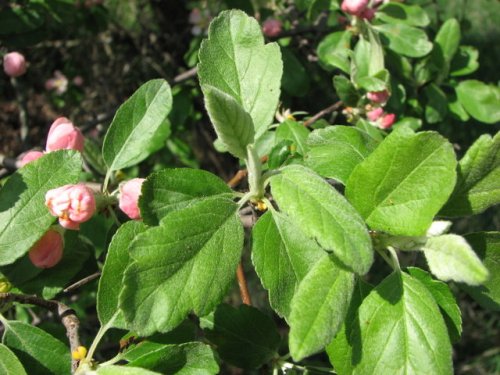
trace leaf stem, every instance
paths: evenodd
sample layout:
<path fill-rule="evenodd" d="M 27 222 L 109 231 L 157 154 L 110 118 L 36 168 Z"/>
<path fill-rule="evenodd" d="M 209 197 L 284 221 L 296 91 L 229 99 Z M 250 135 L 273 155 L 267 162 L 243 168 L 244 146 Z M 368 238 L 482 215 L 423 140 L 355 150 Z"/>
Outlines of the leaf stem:
<path fill-rule="evenodd" d="M 262 164 L 256 150 L 253 145 L 247 145 L 247 157 L 246 161 L 248 174 L 248 181 L 252 200 L 253 199 L 258 200 L 262 198 L 264 194 L 264 188 L 262 176 Z"/>
<path fill-rule="evenodd" d="M 111 327 L 115 319 L 114 318 L 116 315 L 115 313 L 114 317 L 104 325 L 100 327 L 88 351 L 86 356 L 85 361 L 86 362 L 90 363 L 93 357 L 95 350 L 96 350 L 99 343 L 106 333 Z"/>
<path fill-rule="evenodd" d="M 242 264 L 242 262 L 241 261 L 238 265 L 237 272 L 236 271 L 241 298 L 243 303 L 247 305 L 252 305 L 251 298 L 248 288 L 247 283 Z"/>

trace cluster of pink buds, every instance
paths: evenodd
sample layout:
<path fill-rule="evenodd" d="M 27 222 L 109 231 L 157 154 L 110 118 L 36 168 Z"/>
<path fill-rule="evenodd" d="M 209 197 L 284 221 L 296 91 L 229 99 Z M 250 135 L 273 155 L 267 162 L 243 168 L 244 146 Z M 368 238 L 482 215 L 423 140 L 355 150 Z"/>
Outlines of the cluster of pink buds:
<path fill-rule="evenodd" d="M 377 7 L 385 1 L 383 0 L 343 0 L 341 6 L 341 10 L 346 13 L 366 20 L 370 21 L 374 18 Z"/>
<path fill-rule="evenodd" d="M 62 258 L 63 254 L 64 242 L 62 234 L 57 230 L 53 229 L 49 229 L 35 244 L 30 250 L 28 255 L 33 265 L 39 268 L 50 268 L 55 266 Z"/>
<path fill-rule="evenodd" d="M 26 73 L 27 67 L 25 57 L 21 53 L 17 52 L 11 52 L 4 55 L 3 64 L 4 71 L 9 77 L 16 78 Z"/>
<path fill-rule="evenodd" d="M 389 129 L 394 123 L 396 118 L 395 114 L 389 113 L 384 112 L 383 108 L 379 107 L 370 111 L 366 113 L 367 118 L 378 127 L 382 129 Z"/>
<path fill-rule="evenodd" d="M 84 137 L 80 130 L 76 127 L 73 124 L 70 120 L 65 117 L 60 117 L 54 121 L 49 130 L 46 145 L 46 152 L 50 152 L 58 150 L 71 149 L 83 152 L 84 144 Z M 44 152 L 32 150 L 26 153 L 18 163 L 21 167 L 32 161 L 37 159 L 44 155 Z"/>
<path fill-rule="evenodd" d="M 142 185 L 145 179 L 139 178 L 135 178 L 120 185 L 119 190 L 119 208 L 129 217 L 134 220 L 138 220 L 141 219 L 140 211 L 138 206 L 138 202 L 141 192 Z"/>
<path fill-rule="evenodd" d="M 48 208 L 51 214 L 59 218 L 59 224 L 66 229 L 78 230 L 81 223 L 88 221 L 93 215 L 96 210 L 96 203 L 93 192 L 90 188 L 83 184 L 67 185 L 47 191 L 45 198 L 45 204 Z"/>
<path fill-rule="evenodd" d="M 271 38 L 276 37 L 281 34 L 282 30 L 282 22 L 276 19 L 270 18 L 263 23 L 262 28 L 264 35 Z"/>

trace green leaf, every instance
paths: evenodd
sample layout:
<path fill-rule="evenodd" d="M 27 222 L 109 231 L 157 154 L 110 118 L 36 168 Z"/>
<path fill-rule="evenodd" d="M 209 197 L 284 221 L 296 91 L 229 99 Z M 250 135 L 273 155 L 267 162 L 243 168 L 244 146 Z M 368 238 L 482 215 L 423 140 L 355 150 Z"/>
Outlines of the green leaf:
<path fill-rule="evenodd" d="M 305 156 L 306 150 L 306 142 L 308 135 L 309 137 L 310 131 L 306 127 L 295 121 L 291 120 L 287 120 L 279 125 L 276 131 L 276 142 L 279 142 L 281 140 L 289 140 L 293 142 L 296 147 L 298 153 Z"/>
<path fill-rule="evenodd" d="M 269 169 L 276 169 L 280 167 L 290 159 L 292 155 L 292 150 L 296 149 L 296 147 L 291 140 L 282 140 L 275 145 L 270 151 L 268 155 L 268 159 L 267 164 Z"/>
<path fill-rule="evenodd" d="M 431 294 L 438 305 L 443 315 L 452 342 L 457 342 L 460 338 L 462 331 L 462 325 L 461 312 L 453 294 L 448 285 L 443 282 L 433 279 L 429 273 L 419 268 L 409 266 L 408 271 L 411 276 L 421 282 Z"/>
<path fill-rule="evenodd" d="M 466 285 L 461 285 L 461 287 L 485 308 L 496 311 L 500 311 L 500 232 L 479 232 L 464 236 L 467 241 L 473 248 L 489 272 L 490 278 L 480 286 L 473 287 Z"/>
<path fill-rule="evenodd" d="M 500 108 L 498 104 L 500 101 L 500 88 L 496 86 L 486 84 L 476 80 L 467 80 L 459 83 L 456 89 L 457 96 L 460 102 L 468 113 L 477 120 L 485 123 L 492 124 L 498 123 L 500 120 Z"/>
<path fill-rule="evenodd" d="M 360 97 L 354 85 L 349 79 L 342 75 L 338 75 L 333 77 L 333 82 L 335 90 L 339 98 L 345 106 L 349 106 L 353 107 L 357 106 L 358 100 L 359 102 Z"/>
<path fill-rule="evenodd" d="M 164 79 L 155 79 L 145 83 L 124 103 L 120 107 L 116 113 L 104 139 L 103 146 L 103 158 L 108 167 L 108 172 L 132 166 L 147 158 L 150 154 L 161 148 L 170 131 L 170 126 L 167 117 L 172 107 L 172 96 L 170 87 Z"/>
<path fill-rule="evenodd" d="M 63 375 L 68 375 L 71 371 L 71 358 L 69 348 L 61 342 L 41 329 L 19 321 L 9 321 L 2 318 L 2 323 L 5 328 L 2 342 L 13 351 L 27 370 L 30 375 L 44 375 L 48 374 Z"/>
<path fill-rule="evenodd" d="M 205 101 L 206 107 L 215 130 L 220 140 L 228 151 L 235 156 L 244 159 L 247 157 L 246 147 L 254 142 L 255 135 L 253 122 L 250 114 L 246 112 L 236 99 L 213 86 L 205 85 L 204 88 Z"/>
<path fill-rule="evenodd" d="M 368 295 L 361 304 L 358 314 L 358 324 L 354 324 L 351 334 L 350 339 L 353 344 L 353 358 L 356 362 L 351 364 L 353 370 L 348 373 L 357 374 L 387 374 L 391 373 L 414 374 L 452 374 L 452 351 L 446 327 L 437 305 L 429 291 L 417 280 L 404 273 L 394 273 L 389 276 Z"/>
<path fill-rule="evenodd" d="M 251 116 L 255 129 L 255 139 L 265 132 L 272 121 L 278 104 L 283 66 L 279 47 L 275 42 L 265 45 L 260 26 L 255 19 L 238 10 L 222 11 L 211 23 L 208 32 L 208 39 L 204 40 L 200 48 L 198 72 L 201 86 L 205 96 L 206 86 L 212 86 L 230 96 Z"/>
<path fill-rule="evenodd" d="M 18 170 L 11 176 L 0 191 L 0 265 L 6 265 L 12 263 L 26 253 L 49 228 L 55 220 L 45 205 L 45 195 L 47 191 L 68 184 L 77 183 L 81 169 L 81 157 L 78 151 L 63 150 L 49 153 Z"/>
<path fill-rule="evenodd" d="M 432 55 L 435 65 L 440 68 L 440 75 L 442 79 L 445 79 L 448 75 L 451 62 L 459 47 L 461 37 L 460 26 L 457 20 L 452 18 L 445 21 L 436 35 L 434 42 L 434 47 Z"/>
<path fill-rule="evenodd" d="M 434 124 L 435 123 L 442 122 L 445 118 L 448 112 L 448 101 L 443 91 L 436 84 L 432 83 L 424 88 L 423 92 L 426 98 L 425 117 L 428 123 Z"/>
<path fill-rule="evenodd" d="M 309 136 L 307 141 L 308 149 L 305 159 L 306 165 L 315 171 L 323 177 L 335 179 L 345 184 L 355 167 L 367 157 L 377 146 L 377 142 L 360 129 L 346 126 L 334 126 L 323 129 L 319 129 L 312 132 Z"/>
<path fill-rule="evenodd" d="M 127 366 L 142 368 L 155 371 L 164 374 L 193 375 L 207 375 L 219 373 L 219 367 L 212 350 L 209 346 L 200 342 L 193 342 L 180 345 L 165 345 L 130 362 Z"/>
<path fill-rule="evenodd" d="M 398 24 L 385 24 L 374 26 L 375 29 L 381 33 L 382 41 L 393 51 L 409 57 L 422 57 L 431 52 L 433 46 L 426 34 L 423 30 L 400 23 Z"/>
<path fill-rule="evenodd" d="M 481 213 L 489 207 L 500 202 L 500 187 L 498 183 L 500 179 L 500 133 L 498 133 L 492 138 L 489 134 L 484 134 L 472 145 L 464 156 L 459 162 L 457 170 L 457 183 L 453 192 L 448 202 L 440 213 L 446 216 L 462 216 Z"/>
<path fill-rule="evenodd" d="M 358 337 L 352 338 L 351 333 L 354 327 L 359 324 L 357 315 L 357 311 L 362 302 L 373 288 L 371 285 L 358 278 L 354 290 L 346 317 L 339 332 L 337 334 L 332 342 L 326 347 L 326 351 L 331 363 L 338 374 L 346 374 L 351 373 L 352 363 L 356 363 L 359 352 L 353 353 L 353 347 L 355 346 L 359 348 L 361 347 L 360 338 Z"/>
<path fill-rule="evenodd" d="M 98 375 L 158 375 L 161 373 L 154 372 L 140 368 L 133 367 L 129 367 L 114 365 L 109 365 L 111 366 L 100 367 L 96 370 Z"/>
<path fill-rule="evenodd" d="M 456 175 L 455 171 L 456 161 L 452 145 L 444 138 L 435 132 L 425 132 L 415 133 L 408 128 L 400 127 L 394 131 L 361 163 L 356 167 L 350 176 L 346 186 L 346 196 L 372 229 L 384 231 L 395 235 L 424 236 L 434 217 L 447 200 L 455 184 Z"/>
<path fill-rule="evenodd" d="M 138 235 L 146 230 L 146 226 L 140 222 L 131 220 L 125 223 L 120 227 L 114 235 L 109 246 L 105 262 L 99 282 L 97 297 L 97 312 L 101 326 L 107 325 L 118 328 L 127 328 L 120 310 L 119 309 L 119 294 L 122 288 L 122 279 L 126 268 L 129 262 L 129 255 L 128 248 L 130 244 Z"/>
<path fill-rule="evenodd" d="M 290 303 L 298 288 L 300 282 L 314 265 L 321 257 L 324 252 L 315 241 L 309 238 L 304 234 L 299 226 L 286 216 L 273 210 L 260 217 L 252 230 L 252 261 L 263 286 L 269 293 L 269 300 L 272 307 L 279 315 L 288 318 L 290 313 Z"/>
<path fill-rule="evenodd" d="M 422 122 L 423 121 L 418 118 L 412 117 L 404 117 L 400 119 L 393 125 L 393 129 L 395 129 L 398 127 L 407 127 L 415 131 L 416 131 L 422 127 Z"/>
<path fill-rule="evenodd" d="M 384 60 L 383 51 L 379 37 L 371 28 L 368 28 L 369 40 L 367 40 L 362 37 L 357 44 L 354 53 L 354 59 L 352 60 L 351 73 L 352 79 L 356 85 L 363 88 L 368 91 L 381 91 L 386 89 L 389 85 L 389 73 L 384 67 Z"/>
<path fill-rule="evenodd" d="M 290 319 L 290 333 L 289 340 L 290 352 L 296 362 L 303 358 L 320 351 L 331 341 L 341 326 L 346 315 L 354 288 L 355 275 L 338 264 L 335 260 L 325 254 L 314 266 L 300 284 L 299 288 L 292 301 Z"/>
<path fill-rule="evenodd" d="M 454 77 L 467 75 L 472 73 L 476 71 L 479 67 L 479 61 L 478 63 L 479 53 L 476 48 L 469 46 L 460 46 L 457 52 L 453 58 L 451 62 L 450 71 L 451 71 L 450 75 Z"/>
<path fill-rule="evenodd" d="M 0 344 L 0 373 L 6 375 L 27 375 L 20 361 L 15 355 L 6 345 Z"/>
<path fill-rule="evenodd" d="M 373 254 L 370 237 L 364 223 L 358 213 L 341 195 L 319 176 L 307 168 L 297 165 L 292 165 L 283 168 L 279 174 L 270 178 L 271 182 L 272 193 L 281 210 L 293 218 L 307 236 L 315 238 L 321 247 L 334 253 L 344 264 L 353 269 L 356 273 L 365 274 L 369 269 L 373 261 Z"/>
<path fill-rule="evenodd" d="M 327 35 L 319 44 L 317 50 L 319 61 L 329 67 L 337 68 L 348 74 L 349 74 L 350 70 L 349 53 L 352 36 L 351 31 L 339 31 Z"/>
<path fill-rule="evenodd" d="M 130 244 L 129 253 L 133 262 L 126 269 L 123 281 L 124 287 L 120 295 L 120 307 L 129 326 L 142 335 L 149 335 L 157 331 L 166 332 L 176 327 L 193 310 L 199 317 L 208 314 L 221 301 L 234 277 L 243 244 L 243 229 L 239 218 L 236 214 L 237 205 L 229 199 L 214 196 L 201 201 L 196 204 L 171 213 L 163 218 L 160 226 L 151 228 L 141 234 Z"/>
<path fill-rule="evenodd" d="M 403 23 L 411 26 L 424 27 L 429 24 L 430 20 L 425 10 L 421 6 L 415 5 L 407 5 L 393 2 L 389 2 L 378 8 L 375 14 L 377 19 L 379 19 L 387 23 Z"/>
<path fill-rule="evenodd" d="M 463 282 L 470 285 L 478 285 L 486 281 L 488 277 L 488 271 L 476 254 L 463 237 L 452 234 L 448 234 L 429 238 L 424 246 L 423 250 L 430 270 L 439 280 Z"/>
<path fill-rule="evenodd" d="M 463 122 L 467 122 L 470 118 L 469 114 L 465 111 L 465 109 L 462 105 L 458 100 L 456 93 L 450 93 L 447 98 L 448 102 L 448 109 L 454 118 L 456 118 Z"/>
<path fill-rule="evenodd" d="M 206 336 L 216 347 L 218 353 L 223 360 L 235 366 L 246 369 L 252 369 L 257 368 L 269 361 L 277 355 L 277 350 L 281 339 L 275 324 L 272 319 L 255 308 L 247 305 L 242 305 L 236 308 L 222 303 L 215 311 L 213 321 L 213 328 L 204 330 Z"/>
<path fill-rule="evenodd" d="M 195 169 L 181 168 L 183 169 L 165 169 L 154 173 L 149 176 L 143 184 L 142 191 L 139 201 L 140 210 L 145 223 L 149 225 L 156 225 L 170 212 L 179 210 L 192 205 L 205 198 L 217 196 L 230 198 L 233 193 L 223 180 L 211 173 L 206 171 Z"/>

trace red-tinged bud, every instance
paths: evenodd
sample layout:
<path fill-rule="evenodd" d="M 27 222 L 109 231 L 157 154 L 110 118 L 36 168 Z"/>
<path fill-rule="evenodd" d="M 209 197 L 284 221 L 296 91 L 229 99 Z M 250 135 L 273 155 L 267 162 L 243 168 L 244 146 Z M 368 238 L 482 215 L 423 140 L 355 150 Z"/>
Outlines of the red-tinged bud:
<path fill-rule="evenodd" d="M 25 57 L 21 54 L 17 52 L 10 52 L 4 56 L 3 60 L 4 70 L 7 75 L 14 78 L 23 75 L 26 71 L 27 67 Z"/>
<path fill-rule="evenodd" d="M 368 92 L 367 95 L 366 95 L 369 100 L 375 103 L 381 104 L 387 102 L 387 101 L 389 97 L 389 92 L 386 90 L 382 90 L 384 91 L 378 91 Z"/>
<path fill-rule="evenodd" d="M 64 244 L 62 235 L 57 230 L 51 229 L 45 233 L 31 249 L 29 252 L 29 258 L 34 265 L 39 268 L 50 268 L 55 266 L 62 259 Z"/>
<path fill-rule="evenodd" d="M 368 20 L 366 21 L 371 21 L 375 16 L 375 9 L 371 8 L 367 8 L 361 12 L 359 16 L 359 17 Z"/>
<path fill-rule="evenodd" d="M 346 13 L 353 15 L 360 16 L 365 9 L 367 8 L 369 1 L 370 0 L 344 0 L 341 5 L 341 10 L 345 12 Z"/>
<path fill-rule="evenodd" d="M 379 127 L 382 129 L 389 129 L 394 123 L 396 119 L 396 115 L 391 113 L 389 114 L 385 114 L 381 119 L 379 122 Z"/>
<path fill-rule="evenodd" d="M 74 126 L 70 120 L 64 117 L 60 117 L 54 121 L 50 128 L 47 139 L 46 148 L 47 152 L 65 149 L 71 149 L 83 152 L 84 144 L 84 137 L 80 130 Z"/>
<path fill-rule="evenodd" d="M 138 201 L 141 194 L 142 183 L 146 180 L 139 178 L 135 178 L 124 183 L 120 185 L 119 204 L 119 208 L 129 217 L 134 220 L 138 220 L 141 218 L 140 214 L 140 210 L 138 206 Z"/>
<path fill-rule="evenodd" d="M 368 119 L 369 120 L 373 122 L 377 121 L 382 116 L 384 112 L 382 108 L 378 107 L 373 110 L 369 111 L 366 115 Z"/>
<path fill-rule="evenodd" d="M 277 37 L 282 31 L 282 25 L 281 21 L 274 19 L 268 19 L 263 23 L 262 28 L 262 30 L 264 34 L 268 37 Z"/>
<path fill-rule="evenodd" d="M 29 151 L 23 155 L 19 162 L 19 167 L 22 167 L 27 164 L 33 161 L 38 159 L 44 155 L 44 153 L 40 151 L 30 150 L 32 151 Z"/>
<path fill-rule="evenodd" d="M 60 225 L 67 229 L 78 230 L 80 224 L 89 220 L 96 210 L 96 204 L 93 191 L 82 183 L 77 185 L 66 185 L 56 189 L 50 190 L 46 193 L 45 199 L 45 203 L 52 215 L 58 217 Z"/>

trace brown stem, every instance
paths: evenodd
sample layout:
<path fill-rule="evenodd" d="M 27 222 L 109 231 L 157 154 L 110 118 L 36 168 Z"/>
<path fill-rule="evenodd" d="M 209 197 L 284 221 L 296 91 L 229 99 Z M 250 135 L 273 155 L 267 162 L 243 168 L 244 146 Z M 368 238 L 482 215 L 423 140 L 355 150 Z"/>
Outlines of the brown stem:
<path fill-rule="evenodd" d="M 240 291 L 241 298 L 243 303 L 247 305 L 252 305 L 251 298 L 249 293 L 247 284 L 243 268 L 242 263 L 240 262 L 237 269 L 237 275 L 238 283 Z"/>
<path fill-rule="evenodd" d="M 53 300 L 48 300 L 32 295 L 26 295 L 11 293 L 0 293 L 0 301 L 5 303 L 10 302 L 19 302 L 19 303 L 35 305 L 46 309 L 56 314 L 65 328 L 70 345 L 71 352 L 74 352 L 80 346 L 80 342 L 78 332 L 80 322 L 74 311 L 66 305 L 60 302 Z M 74 373 L 78 366 L 78 360 L 72 359 L 72 373 Z"/>
<path fill-rule="evenodd" d="M 90 282 L 99 277 L 100 277 L 101 273 L 102 272 L 98 271 L 72 284 L 64 289 L 63 292 L 66 293 L 73 290 L 78 288 Z"/>
<path fill-rule="evenodd" d="M 320 111 L 316 114 L 304 122 L 303 125 L 307 127 L 309 126 L 319 119 L 332 112 L 333 112 L 339 108 L 343 105 L 342 101 L 339 101 Z"/>

